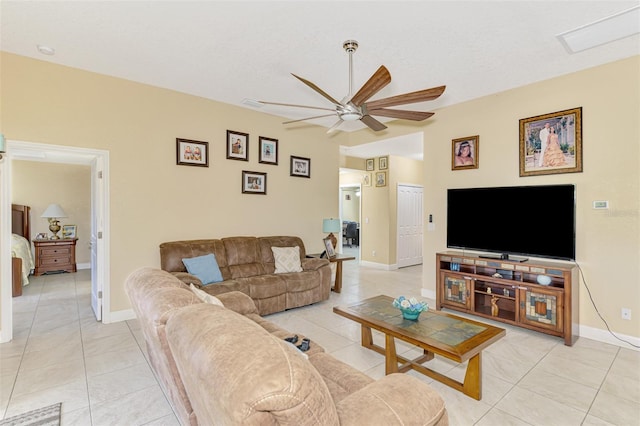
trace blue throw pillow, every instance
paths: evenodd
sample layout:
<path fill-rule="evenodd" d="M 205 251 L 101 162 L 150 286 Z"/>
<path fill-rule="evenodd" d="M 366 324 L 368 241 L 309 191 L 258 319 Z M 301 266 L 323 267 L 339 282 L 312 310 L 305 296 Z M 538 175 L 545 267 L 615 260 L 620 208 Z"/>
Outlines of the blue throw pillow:
<path fill-rule="evenodd" d="M 223 281 L 223 278 L 214 254 L 209 254 L 207 255 L 191 258 L 185 258 L 181 260 L 189 273 L 199 278 L 204 285 L 206 285 Z"/>

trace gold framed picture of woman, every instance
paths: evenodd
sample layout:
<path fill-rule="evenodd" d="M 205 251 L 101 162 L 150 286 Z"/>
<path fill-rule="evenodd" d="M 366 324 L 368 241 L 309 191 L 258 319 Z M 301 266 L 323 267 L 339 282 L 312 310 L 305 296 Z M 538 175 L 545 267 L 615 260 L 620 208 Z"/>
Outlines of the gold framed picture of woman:
<path fill-rule="evenodd" d="M 465 137 L 452 140 L 452 170 L 456 170 L 477 169 L 479 165 L 479 135 Z"/>
<path fill-rule="evenodd" d="M 540 115 L 519 120 L 519 143 L 520 177 L 527 176 L 582 172 L 582 121 L 581 117 L 582 107 Z"/>

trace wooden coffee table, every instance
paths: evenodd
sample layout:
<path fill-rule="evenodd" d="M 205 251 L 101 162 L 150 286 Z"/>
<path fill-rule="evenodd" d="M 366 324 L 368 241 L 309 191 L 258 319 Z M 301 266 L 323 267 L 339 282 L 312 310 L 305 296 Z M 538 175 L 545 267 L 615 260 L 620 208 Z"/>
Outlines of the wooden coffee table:
<path fill-rule="evenodd" d="M 393 297 L 380 295 L 346 307 L 333 307 L 334 312 L 361 324 L 361 338 L 363 346 L 385 355 L 385 373 L 405 372 L 413 369 L 480 401 L 482 386 L 481 363 L 481 353 L 483 349 L 503 337 L 507 333 L 504 329 L 442 312 L 430 310 L 422 313 L 417 321 L 405 320 L 400 311 L 392 306 Z M 464 382 L 460 382 L 426 367 L 424 363 L 434 358 L 434 353 L 460 363 L 468 361 Z M 395 338 L 419 347 L 423 349 L 423 355 L 415 359 L 411 360 L 396 354 Z M 373 344 L 372 328 L 385 334 L 385 348 Z"/>

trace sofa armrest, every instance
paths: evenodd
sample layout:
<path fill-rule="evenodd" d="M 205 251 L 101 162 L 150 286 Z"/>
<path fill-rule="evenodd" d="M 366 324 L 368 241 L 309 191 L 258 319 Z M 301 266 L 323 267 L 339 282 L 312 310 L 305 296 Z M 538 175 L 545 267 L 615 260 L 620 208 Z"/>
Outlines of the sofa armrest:
<path fill-rule="evenodd" d="M 341 425 L 362 425 L 362 419 L 369 418 L 376 419 L 377 424 L 394 425 L 401 425 L 418 424 L 426 426 L 431 425 L 443 426 L 448 425 L 448 417 L 444 401 L 440 395 L 426 383 L 412 376 L 406 374 L 396 373 L 384 377 L 346 397 L 336 405 Z"/>
<path fill-rule="evenodd" d="M 317 270 L 324 266 L 329 265 L 329 260 L 321 258 L 302 258 L 301 261 L 301 265 L 304 271 L 308 271 Z"/>
<path fill-rule="evenodd" d="M 179 279 L 183 282 L 188 285 L 192 283 L 198 288 L 202 288 L 204 286 L 203 285 L 200 279 L 194 275 L 190 274 L 186 272 L 171 272 L 172 276 L 173 275 Z"/>
<path fill-rule="evenodd" d="M 254 301 L 247 295 L 238 291 L 232 291 L 230 292 L 222 293 L 215 296 L 223 303 L 225 308 L 229 309 L 243 315 L 252 314 L 257 314 L 259 313 Z"/>

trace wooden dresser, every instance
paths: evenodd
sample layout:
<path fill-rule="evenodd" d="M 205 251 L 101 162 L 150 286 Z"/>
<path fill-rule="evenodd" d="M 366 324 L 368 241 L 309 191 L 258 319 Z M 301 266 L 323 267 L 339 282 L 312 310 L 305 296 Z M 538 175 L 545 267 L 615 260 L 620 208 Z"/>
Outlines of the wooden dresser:
<path fill-rule="evenodd" d="M 34 275 L 38 276 L 48 272 L 77 272 L 75 250 L 77 238 L 72 239 L 46 240 L 34 240 L 33 243 L 35 247 L 35 268 Z"/>

